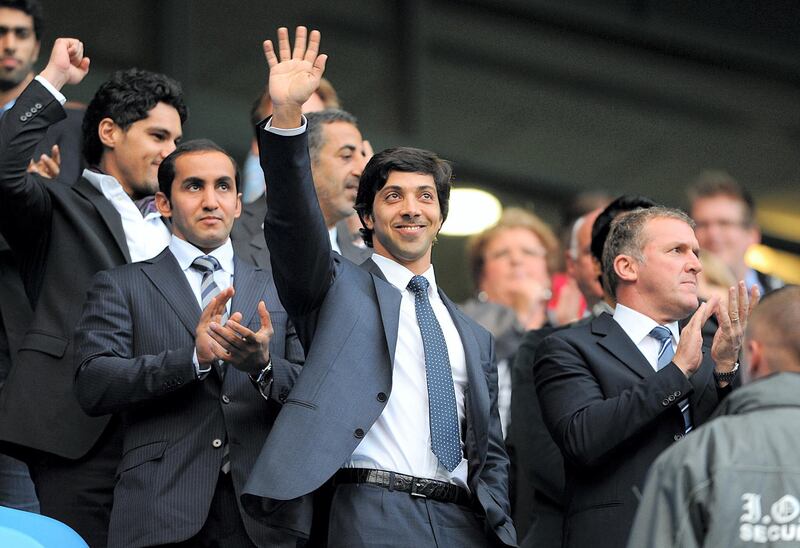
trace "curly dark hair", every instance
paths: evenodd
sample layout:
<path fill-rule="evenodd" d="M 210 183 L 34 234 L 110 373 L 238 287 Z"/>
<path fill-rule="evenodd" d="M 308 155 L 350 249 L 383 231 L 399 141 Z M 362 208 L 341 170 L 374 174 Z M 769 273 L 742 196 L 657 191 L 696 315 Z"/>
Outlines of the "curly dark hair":
<path fill-rule="evenodd" d="M 114 73 L 109 80 L 102 84 L 87 107 L 82 124 L 83 142 L 83 154 L 89 165 L 96 165 L 100 162 L 104 149 L 98 134 L 99 123 L 105 118 L 109 118 L 125 131 L 135 122 L 147 117 L 150 110 L 162 102 L 177 109 L 182 125 L 187 120 L 188 112 L 184 101 L 180 83 L 162 74 L 134 68 Z"/>

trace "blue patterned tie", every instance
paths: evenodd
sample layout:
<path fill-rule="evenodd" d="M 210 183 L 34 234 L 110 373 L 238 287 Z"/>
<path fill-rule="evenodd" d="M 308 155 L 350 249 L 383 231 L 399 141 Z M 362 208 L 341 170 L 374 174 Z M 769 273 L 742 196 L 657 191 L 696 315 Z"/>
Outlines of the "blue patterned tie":
<path fill-rule="evenodd" d="M 446 343 L 441 327 L 435 316 L 428 297 L 429 282 L 425 277 L 418 275 L 413 277 L 407 287 L 414 293 L 416 314 L 421 333 L 425 355 L 432 451 L 444 467 L 451 472 L 458 466 L 462 459 L 459 425 L 453 380 Z"/>
<path fill-rule="evenodd" d="M 663 326 L 656 326 L 649 334 L 659 342 L 661 346 L 659 350 L 657 364 L 657 370 L 660 370 L 671 362 L 674 355 L 674 351 L 672 347 L 672 336 L 670 330 Z M 692 429 L 692 425 L 689 408 L 689 402 L 687 398 L 679 402 L 679 407 L 683 416 L 685 429 L 685 433 L 689 433 Z"/>
<path fill-rule="evenodd" d="M 212 256 L 200 256 L 195 259 L 192 264 L 192 268 L 202 273 L 201 288 L 201 306 L 204 310 L 213 298 L 221 292 L 219 287 L 214 280 L 213 275 L 216 270 L 220 270 L 221 266 L 216 258 Z M 226 438 L 226 442 L 223 448 L 223 452 L 221 464 L 221 471 L 226 474 L 230 472 L 230 447 Z M 224 380 L 225 370 L 224 362 L 220 360 L 214 360 L 214 368 L 218 375 L 220 380 Z M 227 311 L 223 313 L 222 324 L 227 317 Z"/>

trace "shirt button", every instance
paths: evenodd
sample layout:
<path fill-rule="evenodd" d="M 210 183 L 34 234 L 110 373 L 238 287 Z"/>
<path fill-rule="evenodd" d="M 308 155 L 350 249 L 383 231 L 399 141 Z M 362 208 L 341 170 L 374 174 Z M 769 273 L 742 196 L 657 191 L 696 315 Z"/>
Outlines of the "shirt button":
<path fill-rule="evenodd" d="M 212 442 L 212 447 L 217 448 L 221 447 L 222 445 L 222 440 L 220 439 L 214 439 Z"/>
<path fill-rule="evenodd" d="M 227 395 L 223 394 L 221 398 L 222 402 L 225 404 L 229 404 L 231 400 L 230 399 Z"/>
<path fill-rule="evenodd" d="M 387 395 L 383 392 L 379 392 L 376 397 L 378 402 L 386 402 L 387 400 Z"/>
<path fill-rule="evenodd" d="M 363 438 L 364 436 L 364 430 L 360 428 L 357 428 L 354 432 L 354 436 L 359 439 Z"/>

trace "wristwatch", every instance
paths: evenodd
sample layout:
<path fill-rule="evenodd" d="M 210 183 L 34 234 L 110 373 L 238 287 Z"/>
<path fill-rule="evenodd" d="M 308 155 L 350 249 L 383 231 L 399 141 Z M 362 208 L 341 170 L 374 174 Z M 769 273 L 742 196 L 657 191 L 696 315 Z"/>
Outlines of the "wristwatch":
<path fill-rule="evenodd" d="M 248 374 L 248 376 L 251 381 L 265 399 L 269 400 L 270 389 L 273 381 L 272 372 L 272 367 L 271 356 L 265 366 L 258 374 Z"/>
<path fill-rule="evenodd" d="M 715 369 L 714 374 L 715 379 L 718 383 L 725 382 L 729 383 L 733 381 L 738 374 L 739 362 L 737 361 L 731 371 L 723 373 L 717 372 Z"/>

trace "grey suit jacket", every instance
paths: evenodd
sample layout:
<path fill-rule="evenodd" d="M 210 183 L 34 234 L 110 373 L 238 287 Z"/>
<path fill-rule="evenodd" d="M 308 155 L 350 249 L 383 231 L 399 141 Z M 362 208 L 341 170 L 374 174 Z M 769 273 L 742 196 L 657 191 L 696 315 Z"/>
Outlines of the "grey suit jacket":
<path fill-rule="evenodd" d="M 705 353 L 700 369 L 689 380 L 673 362 L 656 372 L 611 315 L 604 313 L 589 322 L 555 332 L 544 340 L 537 349 L 534 376 L 544 421 L 564 458 L 566 489 L 565 499 L 566 507 L 563 543 L 564 547 L 579 548 L 586 546 L 614 548 L 625 545 L 638 503 L 638 497 L 650 465 L 661 451 L 684 436 L 684 423 L 678 404 L 685 398 L 689 398 L 693 424 L 695 428 L 706 421 L 729 389 L 719 389 L 713 375 L 714 365 L 709 352 Z"/>
<path fill-rule="evenodd" d="M 80 179 L 72 186 L 54 183 L 26 173 L 29 158 L 44 139 L 48 128 L 66 116 L 62 105 L 35 79 L 18 98 L 15 105 L 0 121 L 0 230 L 16 257 L 26 292 L 33 308 L 33 317 L 19 345 L 13 367 L 0 394 L 0 440 L 74 459 L 84 456 L 96 442 L 108 423 L 109 416 L 90 418 L 80 408 L 71 388 L 73 376 L 73 333 L 90 281 L 95 273 L 130 261 L 125 235 L 118 213 L 103 195 L 85 179 Z"/>
<path fill-rule="evenodd" d="M 313 187 L 305 134 L 287 138 L 261 132 L 261 161 L 270 184 L 265 233 L 272 257 L 273 272 L 281 300 L 296 326 L 307 355 L 303 371 L 289 395 L 249 479 L 243 496 L 250 510 L 269 517 L 276 504 L 266 499 L 289 501 L 318 489 L 344 464 L 384 409 L 392 388 L 392 366 L 397 338 L 401 293 L 385 280 L 372 260 L 359 266 L 331 251 L 329 239 Z M 516 540 L 510 517 L 507 489 L 508 467 L 497 411 L 497 378 L 491 335 L 464 314 L 442 293 L 443 299 L 461 336 L 466 356 L 469 384 L 466 400 L 467 428 L 465 433 L 469 488 L 489 530 L 505 544 L 514 545 Z"/>
<path fill-rule="evenodd" d="M 280 406 L 276 401 L 266 402 L 244 373 L 229 365 L 222 384 L 215 372 L 198 381 L 192 359 L 196 327 L 201 311 L 190 286 L 168 248 L 153 259 L 102 272 L 95 277 L 76 330 L 76 365 L 75 391 L 84 410 L 93 416 L 116 412 L 121 418 L 123 433 L 123 456 L 118 468 L 109 533 L 109 546 L 127 547 L 157 545 L 182 541 L 197 533 L 204 524 L 217 483 L 225 438 L 230 444 L 231 475 L 236 493 L 240 492 Z M 269 344 L 274 373 L 274 393 L 286 393 L 299 372 L 303 351 L 277 296 L 270 274 L 235 258 L 234 286 L 236 290 L 230 310 L 243 312 L 243 323 L 256 331 L 261 326 L 256 303 L 264 299 L 271 316 L 274 334 Z M 296 538 L 282 534 L 240 512 L 251 539 L 259 546 L 294 545 Z"/>

